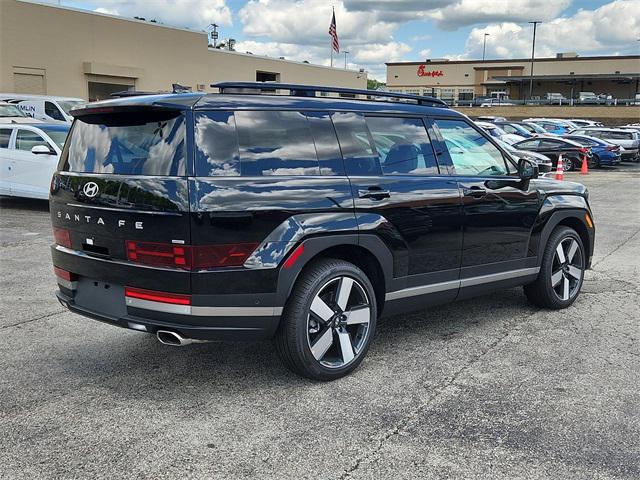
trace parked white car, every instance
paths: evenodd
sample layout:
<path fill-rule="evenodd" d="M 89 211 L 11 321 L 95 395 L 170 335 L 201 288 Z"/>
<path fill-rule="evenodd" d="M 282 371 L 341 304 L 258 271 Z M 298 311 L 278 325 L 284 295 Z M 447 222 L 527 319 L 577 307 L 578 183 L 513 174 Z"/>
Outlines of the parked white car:
<path fill-rule="evenodd" d="M 51 179 L 59 160 L 70 126 L 64 123 L 50 124 L 0 124 L 0 195 L 45 199 L 48 198 Z"/>
<path fill-rule="evenodd" d="M 80 98 L 38 95 L 21 94 L 13 93 L 0 93 L 0 101 L 10 103 L 19 107 L 25 114 L 30 117 L 47 121 L 57 121 L 72 122 L 73 118 L 69 113 L 71 109 L 75 108 L 87 103 L 86 101 Z"/>
<path fill-rule="evenodd" d="M 477 125 L 488 133 L 492 136 L 499 139 L 508 144 L 513 144 L 517 142 L 521 141 L 525 139 L 525 137 L 515 134 L 508 133 L 497 125 L 488 122 L 476 121 L 476 125 Z"/>
<path fill-rule="evenodd" d="M 27 116 L 15 105 L 11 104 L 0 101 L 0 124 L 15 123 L 42 123 L 42 121 Z"/>

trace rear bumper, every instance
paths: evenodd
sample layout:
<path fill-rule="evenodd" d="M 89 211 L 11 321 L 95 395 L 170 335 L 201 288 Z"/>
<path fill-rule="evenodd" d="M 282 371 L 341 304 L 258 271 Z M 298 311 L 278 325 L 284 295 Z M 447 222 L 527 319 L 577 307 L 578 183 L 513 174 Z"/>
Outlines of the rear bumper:
<path fill-rule="evenodd" d="M 184 337 L 202 340 L 262 340 L 272 338 L 279 324 L 281 309 L 271 308 L 277 314 L 253 316 L 237 314 L 233 315 L 198 316 L 160 312 L 127 306 L 124 314 L 104 308 L 94 308 L 80 305 L 76 303 L 73 292 L 61 288 L 55 293 L 60 303 L 71 311 L 89 318 L 124 328 L 155 334 L 159 329 L 175 331 Z M 243 307 L 238 307 L 236 314 L 242 312 Z"/>

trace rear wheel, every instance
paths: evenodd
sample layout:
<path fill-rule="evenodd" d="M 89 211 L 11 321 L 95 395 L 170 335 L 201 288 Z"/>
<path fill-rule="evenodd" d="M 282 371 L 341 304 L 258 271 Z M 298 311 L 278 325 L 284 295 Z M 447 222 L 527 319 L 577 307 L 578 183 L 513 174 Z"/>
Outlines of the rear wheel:
<path fill-rule="evenodd" d="M 583 244 L 576 231 L 566 226 L 559 226 L 552 233 L 548 241 L 543 256 L 540 273 L 536 281 L 524 287 L 524 291 L 530 302 L 538 306 L 554 309 L 561 309 L 570 306 L 576 299 L 580 291 L 583 281 L 586 262 L 586 258 Z"/>
<path fill-rule="evenodd" d="M 297 282 L 285 308 L 281 323 L 274 340 L 277 352 L 285 365 L 294 372 L 314 380 L 333 380 L 347 375 L 360 364 L 367 352 L 375 329 L 377 313 L 374 289 L 367 277 L 357 266 L 345 261 L 336 259 L 321 259 L 306 267 Z"/>
<path fill-rule="evenodd" d="M 563 171 L 568 172 L 568 171 L 572 171 L 574 168 L 573 161 L 571 158 L 563 156 L 562 161 Z"/>

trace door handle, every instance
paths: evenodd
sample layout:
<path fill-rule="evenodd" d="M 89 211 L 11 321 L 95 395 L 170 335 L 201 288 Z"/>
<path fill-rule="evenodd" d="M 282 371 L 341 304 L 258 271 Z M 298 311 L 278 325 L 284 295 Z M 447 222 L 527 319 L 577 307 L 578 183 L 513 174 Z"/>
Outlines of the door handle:
<path fill-rule="evenodd" d="M 484 197 L 487 193 L 486 189 L 477 186 L 473 186 L 469 188 L 466 188 L 468 187 L 463 188 L 463 192 L 464 196 L 478 198 Z"/>
<path fill-rule="evenodd" d="M 358 193 L 360 199 L 366 199 L 381 200 L 385 198 L 390 198 L 390 191 L 381 189 L 380 187 L 370 187 L 365 190 L 359 190 Z"/>

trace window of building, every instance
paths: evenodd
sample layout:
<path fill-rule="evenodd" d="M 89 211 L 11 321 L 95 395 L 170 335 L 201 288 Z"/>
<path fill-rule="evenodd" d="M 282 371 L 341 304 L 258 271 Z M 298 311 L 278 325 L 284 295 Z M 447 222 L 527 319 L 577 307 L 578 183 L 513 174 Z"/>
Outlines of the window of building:
<path fill-rule="evenodd" d="M 275 82 L 279 81 L 280 74 L 275 72 L 256 71 L 256 81 L 259 82 Z"/>
<path fill-rule="evenodd" d="M 235 116 L 241 165 L 241 172 L 243 176 L 297 175 L 316 175 L 320 173 L 312 134 L 306 117 L 303 113 L 288 111 L 236 111 Z"/>
<path fill-rule="evenodd" d="M 414 118 L 388 117 L 376 117 L 372 116 L 365 119 L 373 140 L 384 175 L 431 175 L 439 173 L 430 140 L 422 120 Z"/>
<path fill-rule="evenodd" d="M 8 148 L 12 132 L 12 129 L 0 129 L 0 148 Z"/>
<path fill-rule="evenodd" d="M 452 88 L 442 88 L 440 94 L 440 98 L 445 101 L 453 101 L 455 97 L 455 90 Z"/>
<path fill-rule="evenodd" d="M 16 142 L 16 149 L 30 152 L 34 146 L 41 145 L 49 146 L 51 148 L 41 135 L 35 132 L 29 130 L 19 129 L 17 133 Z"/>
<path fill-rule="evenodd" d="M 366 126 L 364 116 L 361 114 L 353 112 L 337 112 L 332 114 L 332 117 L 345 165 L 346 174 L 355 176 L 362 175 L 362 176 L 381 175 L 381 167 L 374 149 L 372 140 Z"/>
<path fill-rule="evenodd" d="M 435 127 L 445 142 L 448 152 L 457 175 L 482 176 L 506 175 L 509 173 L 504 159 L 501 152 L 485 137 L 478 131 L 462 120 L 445 120 L 439 119 L 434 121 Z"/>
<path fill-rule="evenodd" d="M 473 88 L 462 88 L 458 89 L 458 100 L 464 101 L 468 101 L 473 100 L 474 92 Z"/>

